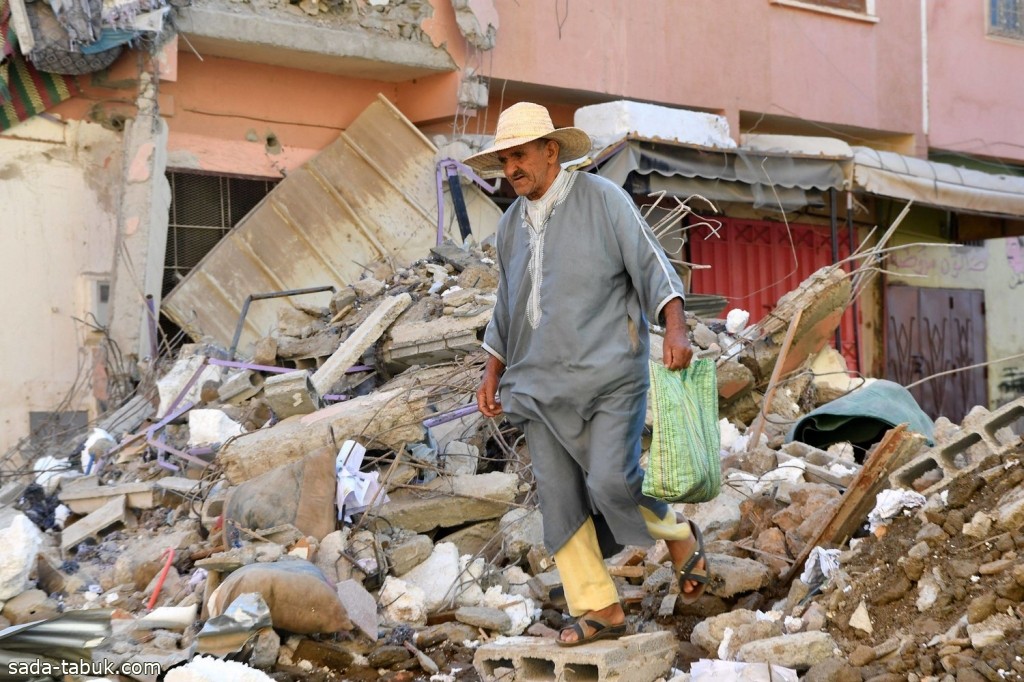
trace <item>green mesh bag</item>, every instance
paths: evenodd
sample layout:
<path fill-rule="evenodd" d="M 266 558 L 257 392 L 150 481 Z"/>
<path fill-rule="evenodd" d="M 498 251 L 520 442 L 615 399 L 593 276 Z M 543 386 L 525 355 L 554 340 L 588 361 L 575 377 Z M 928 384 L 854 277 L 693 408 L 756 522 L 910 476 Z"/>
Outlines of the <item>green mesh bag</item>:
<path fill-rule="evenodd" d="M 685 370 L 672 371 L 655 362 L 650 363 L 651 390 L 650 395 L 653 413 L 653 436 L 643 483 L 643 492 L 652 498 L 675 503 L 695 503 L 709 501 L 718 495 L 721 483 L 720 442 L 716 366 L 712 359 L 697 359 Z"/>

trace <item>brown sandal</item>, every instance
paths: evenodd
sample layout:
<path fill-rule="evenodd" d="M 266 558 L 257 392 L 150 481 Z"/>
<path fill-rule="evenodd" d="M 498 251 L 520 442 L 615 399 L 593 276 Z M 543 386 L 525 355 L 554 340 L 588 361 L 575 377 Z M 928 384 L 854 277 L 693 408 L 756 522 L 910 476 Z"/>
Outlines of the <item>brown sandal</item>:
<path fill-rule="evenodd" d="M 567 647 L 573 647 L 604 639 L 617 639 L 627 633 L 626 623 L 612 624 L 596 616 L 581 616 L 575 623 L 560 630 L 556 642 L 558 646 Z M 569 629 L 577 633 L 577 639 L 573 641 L 562 641 L 561 634 Z M 588 636 L 585 633 L 581 624 L 585 624 L 594 631 Z"/>
<path fill-rule="evenodd" d="M 702 534 L 700 529 L 693 521 L 689 520 L 691 531 L 696 541 L 694 550 L 681 567 L 676 567 L 679 572 L 678 581 L 680 592 L 679 597 L 684 604 L 693 604 L 703 595 L 709 582 L 709 562 L 705 553 Z M 684 583 L 693 581 L 700 584 L 697 589 L 689 593 L 683 591 Z M 703 568 L 695 568 L 701 559 L 705 560 Z"/>

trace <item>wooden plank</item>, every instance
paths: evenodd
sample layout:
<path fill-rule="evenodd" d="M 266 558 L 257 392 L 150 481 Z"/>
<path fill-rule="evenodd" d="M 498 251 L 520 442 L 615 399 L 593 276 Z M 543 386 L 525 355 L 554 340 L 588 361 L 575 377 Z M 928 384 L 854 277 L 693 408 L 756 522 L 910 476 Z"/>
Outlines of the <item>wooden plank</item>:
<path fill-rule="evenodd" d="M 62 531 L 61 540 L 61 548 L 63 552 L 73 548 L 86 539 L 92 537 L 98 537 L 99 533 L 117 523 L 125 523 L 127 497 L 122 495 L 110 500 L 102 507 L 79 520 Z"/>
<path fill-rule="evenodd" d="M 817 534 L 809 540 L 793 565 L 781 579 L 782 584 L 788 584 L 802 569 L 814 546 L 830 547 L 842 545 L 864 521 L 876 502 L 877 493 L 887 484 L 889 474 L 916 452 L 924 441 L 924 436 L 908 431 L 905 423 L 888 430 L 842 497 L 833 516 Z"/>
<path fill-rule="evenodd" d="M 154 485 L 149 482 L 140 482 L 108 486 L 90 485 L 84 484 L 62 491 L 59 496 L 60 500 L 76 514 L 90 514 L 105 506 L 113 497 L 124 496 L 128 507 L 138 509 L 152 509 L 162 502 L 162 495 L 157 493 L 154 489 Z"/>
<path fill-rule="evenodd" d="M 765 416 L 769 411 L 771 402 L 778 384 L 790 348 L 796 331 L 799 326 L 803 310 L 797 308 L 789 326 L 771 375 L 768 386 L 763 399 L 761 408 L 753 424 L 753 436 L 748 440 L 747 451 L 749 452 L 758 446 L 764 425 Z"/>

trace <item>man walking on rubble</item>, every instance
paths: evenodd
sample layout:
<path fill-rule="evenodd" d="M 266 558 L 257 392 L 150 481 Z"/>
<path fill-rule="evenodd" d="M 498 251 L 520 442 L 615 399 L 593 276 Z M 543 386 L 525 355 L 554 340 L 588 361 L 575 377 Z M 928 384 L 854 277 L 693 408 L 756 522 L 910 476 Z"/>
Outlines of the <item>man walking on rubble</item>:
<path fill-rule="evenodd" d="M 639 465 L 648 383 L 648 318 L 665 326 L 663 363 L 673 371 L 687 367 L 693 355 L 685 327 L 683 285 L 627 193 L 606 179 L 588 173 L 564 171 L 560 164 L 590 153 L 590 138 L 580 128 L 554 128 L 545 107 L 521 102 L 500 113 L 493 145 L 465 161 L 479 172 L 502 172 L 519 197 L 502 217 L 498 229 L 499 286 L 493 317 L 485 332 L 484 349 L 490 354 L 477 395 L 479 410 L 490 418 L 504 413 L 525 432 L 538 491 L 546 545 L 554 554 L 574 624 L 560 631 L 557 643 L 566 647 L 625 634 L 625 615 L 600 550 L 592 514 L 600 514 L 619 544 L 649 545 L 653 539 L 665 539 L 678 574 L 683 602 L 692 603 L 703 593 L 708 579 L 702 539 L 697 525 L 678 517 L 666 504 L 641 494 L 643 473 Z"/>

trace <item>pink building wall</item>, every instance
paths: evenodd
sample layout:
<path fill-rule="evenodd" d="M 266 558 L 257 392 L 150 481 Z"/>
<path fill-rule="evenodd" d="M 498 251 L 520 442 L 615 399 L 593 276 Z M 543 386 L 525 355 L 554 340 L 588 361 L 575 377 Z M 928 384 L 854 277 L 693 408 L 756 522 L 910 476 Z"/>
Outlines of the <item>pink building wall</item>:
<path fill-rule="evenodd" d="M 489 74 L 492 79 L 492 98 L 497 99 L 503 80 L 520 85 L 525 96 L 552 86 L 566 93 L 590 91 L 606 99 L 627 98 L 725 113 L 736 135 L 741 113 L 806 119 L 822 125 L 808 129 L 805 134 L 829 135 L 832 126 L 918 136 L 922 134 L 920 10 L 918 2 L 879 0 L 876 23 L 776 4 L 766 0 L 648 0 L 628 14 L 617 0 L 597 0 L 570 4 L 568 13 L 556 18 L 555 6 L 546 0 L 495 0 L 502 20 Z"/>
<path fill-rule="evenodd" d="M 943 0 L 935 4 L 929 3 L 927 29 L 928 34 L 930 146 L 939 149 L 1001 159 L 1014 163 L 1024 163 L 1024 87 L 1021 75 L 1024 71 L 1024 41 L 986 36 L 986 1 Z"/>

